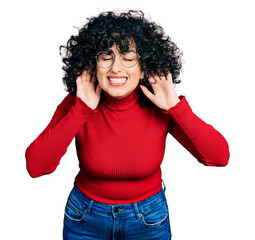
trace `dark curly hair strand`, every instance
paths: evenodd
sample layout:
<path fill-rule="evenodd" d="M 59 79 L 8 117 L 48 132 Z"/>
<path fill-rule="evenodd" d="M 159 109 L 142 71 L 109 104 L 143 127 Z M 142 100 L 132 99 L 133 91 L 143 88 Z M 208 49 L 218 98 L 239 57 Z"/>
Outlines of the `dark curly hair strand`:
<path fill-rule="evenodd" d="M 98 52 L 111 48 L 114 43 L 118 46 L 121 52 L 126 52 L 134 41 L 136 46 L 136 50 L 140 57 L 139 61 L 141 69 L 146 77 L 139 82 L 153 92 L 151 85 L 147 79 L 156 74 L 163 74 L 166 76 L 170 71 L 174 83 L 179 83 L 182 81 L 177 79 L 182 68 L 182 60 L 181 62 L 182 53 L 175 43 L 172 42 L 169 36 L 166 36 L 162 27 L 153 22 L 148 21 L 145 17 L 142 11 L 129 10 L 128 12 L 117 15 L 113 11 L 104 12 L 95 17 L 87 18 L 88 22 L 83 27 L 79 29 L 79 35 L 72 35 L 65 46 L 60 45 L 60 55 L 65 55 L 62 59 L 64 65 L 62 68 L 65 73 L 62 80 L 67 89 L 64 89 L 75 96 L 76 94 L 76 78 L 81 74 L 84 69 L 95 69 L 97 64 L 95 57 Z M 142 106 L 153 104 L 143 93 L 139 88 L 140 102 Z M 63 53 L 62 48 L 65 50 Z"/>

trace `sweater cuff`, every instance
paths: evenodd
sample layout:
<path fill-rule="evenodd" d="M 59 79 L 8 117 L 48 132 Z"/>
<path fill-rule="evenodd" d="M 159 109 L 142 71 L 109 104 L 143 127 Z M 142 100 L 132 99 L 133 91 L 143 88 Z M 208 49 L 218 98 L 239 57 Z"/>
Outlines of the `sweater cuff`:
<path fill-rule="evenodd" d="M 164 109 L 163 112 L 164 113 L 171 116 L 174 120 L 178 119 L 179 118 L 187 111 L 192 111 L 190 107 L 188 102 L 187 101 L 185 96 L 181 95 L 177 97 L 181 100 L 176 104 L 176 105 L 165 111 Z"/>
<path fill-rule="evenodd" d="M 79 97 L 75 96 L 75 100 L 74 104 L 70 109 L 68 113 L 72 115 L 75 120 L 80 123 L 84 123 L 88 118 L 90 116 L 93 114 L 98 112 L 98 110 L 96 109 L 92 109 L 82 100 Z"/>
<path fill-rule="evenodd" d="M 94 110 L 89 107 L 80 97 L 76 96 L 75 97 L 75 106 L 78 106 L 80 111 L 82 112 L 80 113 L 89 114 L 90 114 L 98 112 L 97 108 L 95 109 Z"/>

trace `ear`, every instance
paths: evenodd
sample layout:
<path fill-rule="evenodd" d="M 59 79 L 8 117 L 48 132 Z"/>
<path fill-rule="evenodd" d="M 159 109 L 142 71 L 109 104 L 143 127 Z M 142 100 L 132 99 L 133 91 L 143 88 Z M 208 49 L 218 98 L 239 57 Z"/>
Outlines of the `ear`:
<path fill-rule="evenodd" d="M 140 75 L 140 79 L 143 79 L 145 75 L 144 76 L 144 72 L 141 72 Z"/>
<path fill-rule="evenodd" d="M 93 67 L 93 71 L 96 77 L 97 77 L 97 68 L 95 67 L 94 69 Z"/>

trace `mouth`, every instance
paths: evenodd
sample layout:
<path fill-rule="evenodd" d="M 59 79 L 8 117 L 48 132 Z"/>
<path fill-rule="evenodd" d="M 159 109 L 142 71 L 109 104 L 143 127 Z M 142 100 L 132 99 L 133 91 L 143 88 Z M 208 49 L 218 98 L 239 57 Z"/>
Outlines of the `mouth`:
<path fill-rule="evenodd" d="M 107 76 L 108 83 L 113 86 L 121 86 L 125 85 L 126 81 L 127 83 L 128 78 L 126 77 L 121 77 L 109 76 L 108 78 Z"/>

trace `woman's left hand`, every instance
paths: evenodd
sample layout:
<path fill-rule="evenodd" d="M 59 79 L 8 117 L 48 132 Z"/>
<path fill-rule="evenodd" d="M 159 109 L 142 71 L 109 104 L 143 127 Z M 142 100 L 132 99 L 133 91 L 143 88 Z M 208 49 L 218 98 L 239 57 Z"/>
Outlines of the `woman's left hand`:
<path fill-rule="evenodd" d="M 149 91 L 145 86 L 140 85 L 141 88 L 146 97 L 147 97 L 158 107 L 166 111 L 177 104 L 180 101 L 175 90 L 175 86 L 173 82 L 172 81 L 172 77 L 170 72 L 167 76 L 167 77 L 155 75 L 154 76 L 149 78 L 148 80 L 151 84 L 154 94 Z"/>

